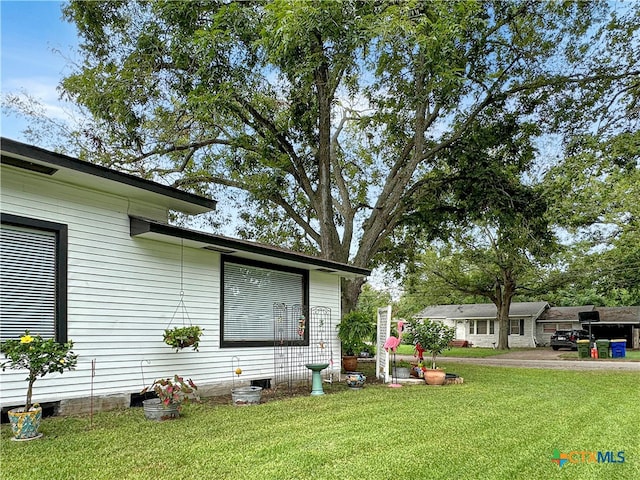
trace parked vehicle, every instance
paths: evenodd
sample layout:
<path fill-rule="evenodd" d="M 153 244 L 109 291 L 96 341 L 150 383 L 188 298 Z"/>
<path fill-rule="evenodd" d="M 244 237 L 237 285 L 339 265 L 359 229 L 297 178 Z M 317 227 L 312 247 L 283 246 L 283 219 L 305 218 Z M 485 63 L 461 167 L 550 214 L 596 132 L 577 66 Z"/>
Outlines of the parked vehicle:
<path fill-rule="evenodd" d="M 589 339 L 589 333 L 585 330 L 579 330 L 575 329 L 573 330 L 558 330 L 550 337 L 550 345 L 553 350 L 557 350 L 561 348 L 569 348 L 577 351 L 577 340 Z"/>

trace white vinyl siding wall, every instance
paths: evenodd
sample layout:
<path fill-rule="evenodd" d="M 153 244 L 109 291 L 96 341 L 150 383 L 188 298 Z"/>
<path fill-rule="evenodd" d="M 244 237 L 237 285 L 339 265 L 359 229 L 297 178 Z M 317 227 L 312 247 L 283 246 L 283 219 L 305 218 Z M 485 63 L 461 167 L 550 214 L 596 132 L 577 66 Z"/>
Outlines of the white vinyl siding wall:
<path fill-rule="evenodd" d="M 198 352 L 187 349 L 176 353 L 162 341 L 163 329 L 183 323 L 182 317 L 171 319 L 180 299 L 181 244 L 131 238 L 128 215 L 144 212 L 147 217 L 165 221 L 168 214 L 151 205 L 132 203 L 129 199 L 56 182 L 54 178 L 2 166 L 2 212 L 68 225 L 68 274 L 67 323 L 68 338 L 74 341 L 74 350 L 79 356 L 77 369 L 63 374 L 53 374 L 35 383 L 33 400 L 37 403 L 90 396 L 93 360 L 95 360 L 94 396 L 123 393 L 137 393 L 154 379 L 179 374 L 192 378 L 199 386 L 231 384 L 232 358 L 238 357 L 243 373 L 241 381 L 273 377 L 274 357 L 272 348 L 220 348 L 220 253 L 202 249 L 184 247 L 184 301 L 191 323 L 199 325 L 204 329 Z M 311 272 L 309 283 L 309 305 L 331 307 L 333 326 L 340 321 L 340 278 L 325 273 Z M 26 390 L 23 371 L 1 372 L 3 406 L 22 405 Z M 339 343 L 333 338 L 334 361 L 339 365 Z"/>

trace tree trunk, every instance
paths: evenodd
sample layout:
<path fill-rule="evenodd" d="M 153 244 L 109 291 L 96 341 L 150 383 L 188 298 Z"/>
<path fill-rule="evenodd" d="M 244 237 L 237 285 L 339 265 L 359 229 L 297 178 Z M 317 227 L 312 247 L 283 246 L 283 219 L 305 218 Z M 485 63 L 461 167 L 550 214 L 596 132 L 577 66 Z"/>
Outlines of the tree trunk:
<path fill-rule="evenodd" d="M 502 350 L 510 348 L 508 340 L 510 328 L 510 320 L 509 318 L 510 306 L 516 290 L 516 283 L 511 270 L 503 270 L 502 275 L 502 281 L 497 281 L 494 290 L 494 302 L 497 308 L 497 317 L 499 328 L 499 332 L 497 348 Z"/>
<path fill-rule="evenodd" d="M 341 316 L 355 309 L 362 287 L 366 281 L 362 276 L 354 279 L 350 279 L 342 278 L 342 283 Z"/>
<path fill-rule="evenodd" d="M 499 332 L 497 348 L 502 350 L 503 349 L 509 349 L 508 338 L 510 326 L 509 316 L 510 302 L 506 302 L 502 301 L 498 307 L 497 317 L 499 328 Z"/>
<path fill-rule="evenodd" d="M 36 379 L 36 377 L 29 376 L 28 381 L 28 386 L 25 405 L 25 412 L 28 412 L 31 407 L 32 395 L 33 385 Z"/>

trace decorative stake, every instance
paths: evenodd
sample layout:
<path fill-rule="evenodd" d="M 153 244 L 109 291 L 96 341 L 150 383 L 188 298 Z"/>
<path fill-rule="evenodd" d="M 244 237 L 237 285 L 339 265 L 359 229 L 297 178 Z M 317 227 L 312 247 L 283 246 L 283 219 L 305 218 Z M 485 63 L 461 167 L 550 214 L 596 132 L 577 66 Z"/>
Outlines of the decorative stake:
<path fill-rule="evenodd" d="M 232 357 L 232 383 L 235 388 L 235 378 L 237 378 L 233 376 L 234 373 L 239 379 L 240 376 L 243 372 L 241 368 L 240 367 L 240 359 L 237 355 Z M 234 368 L 235 365 L 235 370 Z"/>
<path fill-rule="evenodd" d="M 91 383 L 90 406 L 90 429 L 94 428 L 93 427 L 93 423 L 94 401 L 94 380 L 96 368 L 96 359 L 94 358 L 91 362 Z"/>

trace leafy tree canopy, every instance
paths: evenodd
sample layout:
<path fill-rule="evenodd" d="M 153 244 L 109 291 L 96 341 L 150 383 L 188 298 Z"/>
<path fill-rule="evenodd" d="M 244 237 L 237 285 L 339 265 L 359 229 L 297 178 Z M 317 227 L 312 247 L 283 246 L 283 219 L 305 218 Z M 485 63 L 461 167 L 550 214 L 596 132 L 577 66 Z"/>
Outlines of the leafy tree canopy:
<path fill-rule="evenodd" d="M 556 292 L 555 303 L 571 305 L 585 303 L 582 299 L 586 296 L 588 303 L 611 306 L 640 304 L 640 184 L 640 130 L 622 132 L 610 138 L 603 138 L 593 135 L 586 135 L 574 138 L 567 146 L 564 160 L 548 171 L 546 182 L 546 190 L 552 206 L 550 215 L 554 222 L 564 228 L 566 240 L 575 242 L 564 259 L 563 273 L 570 280 Z"/>
<path fill-rule="evenodd" d="M 507 135 L 513 123 L 535 123 L 537 128 L 568 132 L 586 130 L 595 118 L 619 128 L 625 118 L 620 113 L 635 107 L 636 96 L 626 88 L 638 79 L 637 46 L 638 4 L 619 10 L 610 2 L 473 1 L 273 1 L 245 2 L 209 1 L 146 1 L 70 2 L 64 9 L 65 18 L 75 23 L 82 38 L 83 64 L 62 82 L 62 93 L 89 112 L 93 123 L 74 135 L 87 158 L 217 197 L 240 213 L 239 236 L 280 243 L 299 250 L 318 252 L 323 257 L 367 267 L 375 266 L 376 256 L 406 215 L 431 201 L 427 195 L 449 174 L 461 179 L 498 171 L 490 166 L 452 162 L 452 153 L 483 118 L 499 117 L 505 121 L 495 135 Z M 344 309 L 350 311 L 360 290 L 361 280 L 346 285 Z M 476 182 L 479 196 L 489 193 Z M 476 207 L 462 202 L 456 209 Z"/>

